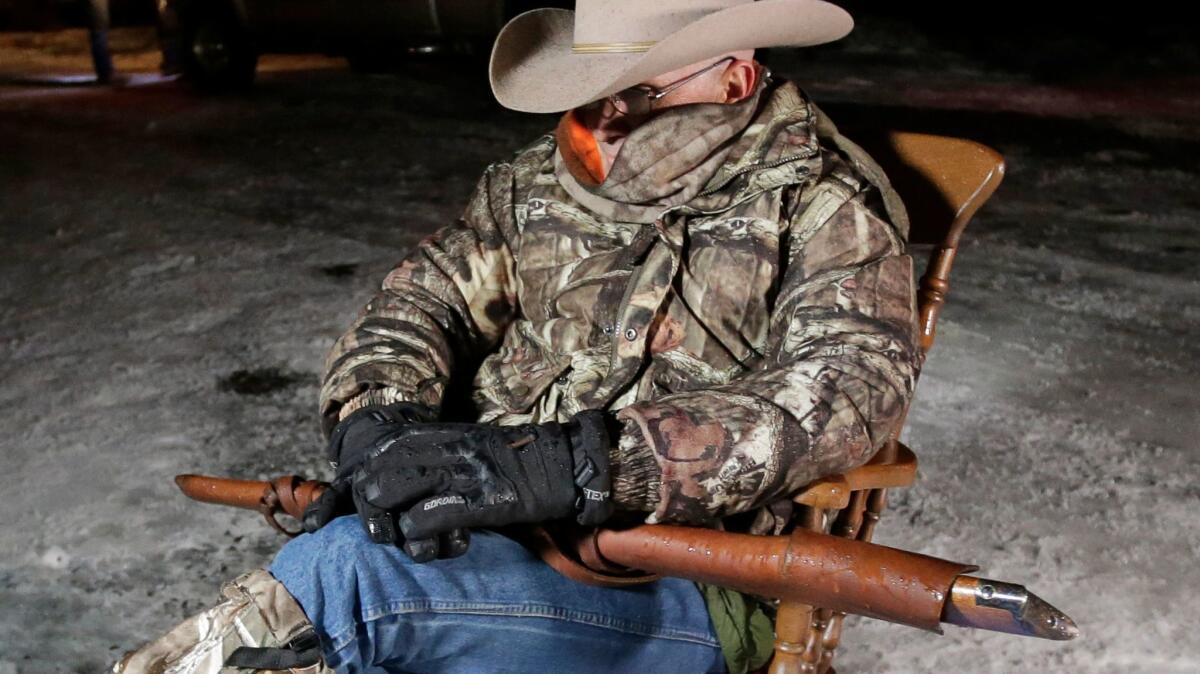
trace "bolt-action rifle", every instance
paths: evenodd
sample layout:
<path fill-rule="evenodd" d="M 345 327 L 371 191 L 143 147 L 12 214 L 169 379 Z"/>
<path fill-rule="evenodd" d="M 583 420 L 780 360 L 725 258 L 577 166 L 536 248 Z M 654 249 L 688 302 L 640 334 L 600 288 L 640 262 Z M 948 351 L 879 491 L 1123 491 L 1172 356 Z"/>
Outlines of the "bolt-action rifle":
<path fill-rule="evenodd" d="M 749 535 L 695 527 L 664 525 L 640 525 L 628 529 L 562 530 L 544 527 L 513 527 L 508 533 L 521 540 L 559 572 L 581 582 L 606 586 L 626 586 L 669 576 L 720 586 L 755 595 L 798 602 L 848 614 L 861 615 L 938 632 L 942 623 L 1056 640 L 1072 639 L 1080 633 L 1069 617 L 1021 585 L 965 575 L 978 567 L 866 542 L 798 528 L 788 535 Z M 180 474 L 175 483 L 192 499 L 260 511 L 274 528 L 290 536 L 300 533 L 286 530 L 276 518 L 281 511 L 299 520 L 305 508 L 329 485 L 289 475 L 267 482 Z"/>

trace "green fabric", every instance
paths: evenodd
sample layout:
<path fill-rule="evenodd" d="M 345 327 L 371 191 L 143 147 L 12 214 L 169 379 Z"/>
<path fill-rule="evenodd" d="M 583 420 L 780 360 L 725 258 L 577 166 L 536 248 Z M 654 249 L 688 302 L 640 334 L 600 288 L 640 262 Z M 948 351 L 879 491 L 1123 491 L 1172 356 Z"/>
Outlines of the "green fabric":
<path fill-rule="evenodd" d="M 746 674 L 765 665 L 772 655 L 774 643 L 774 631 L 772 622 L 757 601 L 741 593 L 721 587 L 697 583 L 705 598 L 718 640 L 721 646 L 730 674 Z"/>

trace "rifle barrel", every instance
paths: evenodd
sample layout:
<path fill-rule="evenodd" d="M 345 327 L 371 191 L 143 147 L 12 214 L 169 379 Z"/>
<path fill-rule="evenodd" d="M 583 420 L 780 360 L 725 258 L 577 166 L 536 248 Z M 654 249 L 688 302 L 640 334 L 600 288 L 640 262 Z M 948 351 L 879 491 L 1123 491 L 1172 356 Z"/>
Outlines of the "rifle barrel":
<path fill-rule="evenodd" d="M 960 576 L 954 583 L 942 616 L 944 622 L 970 628 L 978 628 L 1054 640 L 1071 640 L 1080 634 L 1079 629 L 1069 616 L 1020 585 L 969 576 Z"/>

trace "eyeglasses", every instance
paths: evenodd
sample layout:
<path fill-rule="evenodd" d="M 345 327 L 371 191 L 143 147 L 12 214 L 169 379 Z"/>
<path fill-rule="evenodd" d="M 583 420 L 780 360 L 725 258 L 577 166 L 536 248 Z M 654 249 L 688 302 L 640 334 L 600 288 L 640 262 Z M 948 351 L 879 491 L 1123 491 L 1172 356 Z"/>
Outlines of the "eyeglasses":
<path fill-rule="evenodd" d="M 700 70 L 679 80 L 672 82 L 660 89 L 644 84 L 635 85 L 583 106 L 584 109 L 593 109 L 608 101 L 620 114 L 634 116 L 644 115 L 650 112 L 653 101 L 660 99 L 672 91 L 712 69 L 728 61 L 737 60 L 732 56 L 727 56 Z"/>

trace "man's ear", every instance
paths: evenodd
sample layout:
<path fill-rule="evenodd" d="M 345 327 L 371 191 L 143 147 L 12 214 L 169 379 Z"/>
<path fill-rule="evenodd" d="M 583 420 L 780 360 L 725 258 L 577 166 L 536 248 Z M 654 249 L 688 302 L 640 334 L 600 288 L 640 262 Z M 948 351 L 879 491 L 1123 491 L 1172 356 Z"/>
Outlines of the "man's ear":
<path fill-rule="evenodd" d="M 730 103 L 735 103 L 749 96 L 755 89 L 757 82 L 757 70 L 753 61 L 749 60 L 739 59 L 730 64 L 725 71 L 722 79 L 724 100 L 721 102 Z"/>

